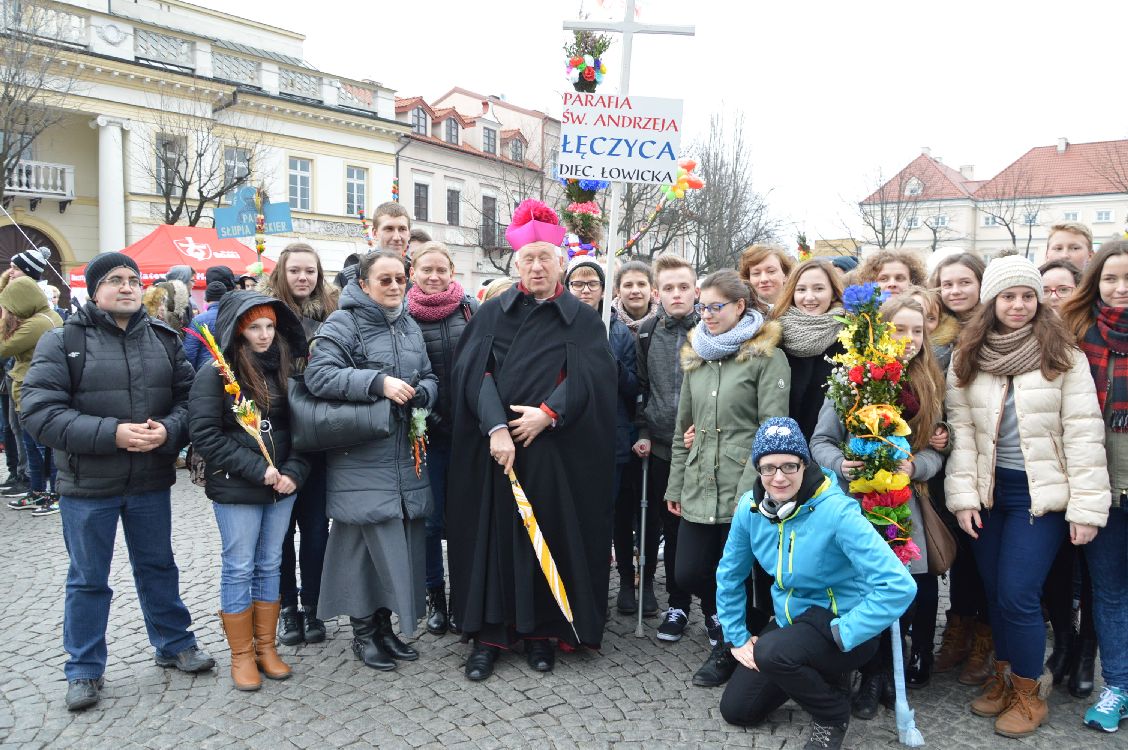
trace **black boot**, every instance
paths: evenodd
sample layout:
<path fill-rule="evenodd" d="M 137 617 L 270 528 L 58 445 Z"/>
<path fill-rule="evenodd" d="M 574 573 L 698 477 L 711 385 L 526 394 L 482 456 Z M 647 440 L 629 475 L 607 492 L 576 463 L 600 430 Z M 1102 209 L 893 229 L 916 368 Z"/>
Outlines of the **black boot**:
<path fill-rule="evenodd" d="M 637 612 L 638 605 L 634 585 L 634 577 L 633 573 L 621 572 L 619 590 L 616 601 L 616 608 L 620 613 L 627 614 L 633 614 Z"/>
<path fill-rule="evenodd" d="M 912 689 L 918 689 L 927 686 L 931 680 L 933 660 L 932 652 L 922 653 L 914 650 L 911 655 L 908 667 L 906 671 L 906 678 L 907 686 Z"/>
<path fill-rule="evenodd" d="M 654 589 L 654 583 L 653 578 L 644 581 L 642 592 L 642 598 L 641 605 L 644 616 L 651 616 L 657 614 L 658 610 L 658 604 Z"/>
<path fill-rule="evenodd" d="M 316 616 L 316 607 L 307 607 L 302 610 L 303 619 L 304 639 L 306 643 L 310 644 L 323 642 L 326 638 L 326 630 L 324 622 Z"/>
<path fill-rule="evenodd" d="M 1053 684 L 1058 685 L 1073 668 L 1079 656 L 1078 650 L 1080 645 L 1079 638 L 1071 624 L 1068 628 L 1059 629 L 1054 627 L 1053 649 L 1050 656 L 1047 660 L 1045 666 L 1053 674 Z"/>
<path fill-rule="evenodd" d="M 375 615 L 365 618 L 349 618 L 353 631 L 353 638 L 351 647 L 355 656 L 368 667 L 382 671 L 390 671 L 396 668 L 395 662 L 391 656 L 376 639 L 376 630 Z"/>
<path fill-rule="evenodd" d="M 848 723 L 826 723 L 812 718 L 809 738 L 803 750 L 837 750 L 841 748 L 848 729 Z"/>
<path fill-rule="evenodd" d="M 416 650 L 402 642 L 394 633 L 391 621 L 391 611 L 387 609 L 380 609 L 374 614 L 376 629 L 375 641 L 396 660 L 413 661 L 418 659 L 419 655 Z"/>
<path fill-rule="evenodd" d="M 692 680 L 693 685 L 701 687 L 718 687 L 725 684 L 731 677 L 737 666 L 737 662 L 730 649 L 721 641 L 712 650 L 702 667 L 697 671 Z"/>
<path fill-rule="evenodd" d="M 1088 639 L 1080 639 L 1079 656 L 1075 667 L 1069 675 L 1068 688 L 1071 695 L 1078 698 L 1088 698 L 1094 690 L 1094 680 L 1095 662 L 1098 644 L 1096 640 Z"/>
<path fill-rule="evenodd" d="M 863 673 L 860 686 L 851 703 L 851 712 L 854 717 L 865 720 L 871 720 L 876 716 L 879 706 L 879 701 L 882 691 L 882 673 L 870 674 Z"/>
<path fill-rule="evenodd" d="M 278 640 L 282 645 L 291 646 L 303 643 L 305 639 L 301 613 L 296 605 L 283 607 L 280 611 Z"/>
<path fill-rule="evenodd" d="M 427 600 L 427 609 L 426 629 L 428 633 L 438 636 L 444 635 L 448 631 L 449 620 L 447 604 L 444 587 L 428 589 Z"/>
<path fill-rule="evenodd" d="M 894 677 L 891 671 L 887 671 L 881 677 L 881 689 L 880 704 L 891 710 L 894 710 L 896 697 Z"/>
<path fill-rule="evenodd" d="M 551 641 L 547 639 L 525 639 L 525 646 L 527 664 L 537 672 L 552 672 L 555 662 L 555 650 Z"/>
<path fill-rule="evenodd" d="M 493 674 L 494 666 L 500 650 L 497 646 L 485 645 L 475 642 L 474 647 L 465 665 L 465 676 L 472 681 L 483 681 Z"/>

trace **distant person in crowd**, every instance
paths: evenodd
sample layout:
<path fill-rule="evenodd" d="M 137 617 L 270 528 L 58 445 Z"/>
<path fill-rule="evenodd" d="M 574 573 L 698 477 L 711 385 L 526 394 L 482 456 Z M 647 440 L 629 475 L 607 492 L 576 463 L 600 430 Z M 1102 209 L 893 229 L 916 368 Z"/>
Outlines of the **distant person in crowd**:
<path fill-rule="evenodd" d="M 355 253 L 351 253 L 345 259 L 341 271 L 339 271 L 334 280 L 334 285 L 342 290 L 348 283 L 356 278 L 357 270 L 361 256 Z"/>
<path fill-rule="evenodd" d="M 947 409 L 954 436 L 946 481 L 946 502 L 971 542 L 986 590 L 995 648 L 994 674 L 970 708 L 977 716 L 995 717 L 994 732 L 1007 737 L 1029 736 L 1046 720 L 1052 676 L 1043 665 L 1046 631 L 1040 602 L 1045 580 L 1063 538 L 1080 547 L 1092 541 L 1109 516 L 1110 489 L 1100 408 L 1088 362 L 1057 316 L 1043 303 L 1042 279 L 1033 263 L 1019 255 L 993 259 L 984 273 L 980 292 L 981 308 L 969 322 L 954 353 L 948 380 Z"/>
<path fill-rule="evenodd" d="M 27 477 L 27 472 L 25 452 L 19 449 L 17 441 L 22 442 L 13 428 L 13 422 L 18 423 L 18 414 L 10 397 L 10 380 L 7 373 L 15 363 L 12 358 L 0 359 L 0 404 L 3 410 L 4 455 L 8 476 L 0 486 L 0 496 L 18 498 L 24 496 L 31 489 Z M 24 465 L 21 472 L 21 459 Z"/>
<path fill-rule="evenodd" d="M 1119 240 L 1104 243 L 1087 267 L 1076 292 L 1061 309 L 1064 323 L 1086 356 L 1094 383 L 1103 424 L 1105 453 L 1112 493 L 1107 523 L 1094 540 L 1082 549 L 1091 579 L 1093 620 L 1098 641 L 1104 686 L 1098 699 L 1087 711 L 1083 721 L 1091 728 L 1114 733 L 1128 716 L 1128 499 L 1124 488 L 1128 488 L 1128 367 L 1125 363 L 1128 341 L 1128 242 Z M 1075 695 L 1092 684 L 1095 649 L 1087 640 L 1083 615 L 1075 672 L 1070 675 L 1070 692 Z M 1083 591 L 1082 608 L 1086 606 Z"/>
<path fill-rule="evenodd" d="M 454 260 L 448 248 L 440 242 L 426 242 L 414 251 L 411 275 L 414 283 L 407 294 L 408 312 L 421 329 L 431 367 L 438 383 L 438 399 L 428 417 L 429 442 L 427 452 L 427 470 L 430 480 L 433 508 L 426 522 L 426 572 L 427 606 L 426 630 L 433 635 L 444 635 L 453 624 L 457 633 L 457 625 L 450 621 L 445 582 L 442 541 L 445 535 L 444 523 L 453 432 L 452 382 L 455 350 L 467 325 L 478 308 L 478 302 L 469 296 L 455 277 Z"/>
<path fill-rule="evenodd" d="M 426 520 L 432 509 L 429 475 L 417 466 L 408 438 L 412 408 L 433 409 L 438 401 L 438 382 L 429 362 L 423 334 L 403 303 L 407 283 L 405 262 L 398 252 L 384 250 L 366 255 L 360 262 L 358 279 L 343 290 L 340 309 L 330 315 L 319 331 L 304 378 L 313 396 L 336 401 L 373 402 L 383 398 L 391 402 L 391 433 L 386 437 L 327 453 L 327 514 L 333 521 L 326 551 L 318 613 L 322 619 L 348 615 L 353 630 L 352 653 L 370 669 L 395 670 L 397 660 L 417 660 L 419 653 L 396 637 L 391 618 L 394 611 L 398 616 L 400 634 L 412 636 L 425 608 Z"/>
<path fill-rule="evenodd" d="M 499 296 L 512 286 L 514 282 L 512 278 L 504 277 L 492 281 L 483 289 L 482 294 L 481 301 L 484 302 Z"/>
<path fill-rule="evenodd" d="M 737 270 L 741 278 L 747 281 L 759 299 L 770 308 L 776 303 L 786 280 L 794 265 L 794 259 L 781 248 L 765 245 L 752 245 L 743 251 L 740 257 Z"/>
<path fill-rule="evenodd" d="M 670 476 L 673 437 L 683 375 L 680 365 L 680 353 L 689 333 L 701 320 L 693 308 L 696 301 L 696 274 L 691 264 L 674 254 L 662 254 L 654 260 L 654 271 L 660 304 L 658 315 L 639 326 L 637 334 L 637 372 L 642 403 L 635 416 L 639 437 L 633 448 L 635 455 L 649 461 L 647 495 L 648 509 L 657 508 L 664 540 L 663 557 L 667 597 L 667 609 L 657 632 L 659 641 L 671 643 L 681 640 L 688 624 L 691 601 L 691 594 L 679 585 L 675 573 L 676 569 L 679 517 L 668 510 L 664 499 Z M 648 530 L 647 562 L 653 561 L 656 571 L 658 538 Z"/>
<path fill-rule="evenodd" d="M 252 290 L 256 288 L 259 282 L 259 277 L 255 275 L 246 274 L 239 276 L 236 280 L 236 285 L 238 289 L 245 290 Z"/>
<path fill-rule="evenodd" d="M 184 304 L 183 312 L 173 311 L 176 318 L 186 325 L 190 322 L 194 314 L 194 302 L 190 296 L 196 281 L 195 270 L 187 265 L 177 265 L 170 268 L 162 281 L 167 282 L 177 282 L 181 283 L 189 296 Z"/>
<path fill-rule="evenodd" d="M 157 283 L 145 290 L 142 299 L 146 311 L 151 318 L 160 320 L 184 338 L 184 329 L 191 321 L 190 288 L 178 279 L 169 279 Z"/>
<path fill-rule="evenodd" d="M 669 511 L 680 518 L 676 573 L 678 586 L 700 596 L 712 652 L 693 677 L 693 685 L 714 688 L 727 682 L 737 664 L 727 646 L 716 611 L 716 567 L 723 551 L 740 486 L 751 486 L 755 471 L 747 459 L 757 429 L 768 417 L 787 416 L 791 378 L 785 354 L 780 348 L 781 324 L 765 319 L 766 306 L 760 303 L 750 283 L 731 269 L 713 273 L 700 283 L 700 302 L 695 306 L 702 320 L 688 335 L 679 359 L 684 373 L 674 433 L 682 436 L 691 425 L 701 434 L 690 452 L 681 441 L 672 442 L 671 471 L 665 498 Z M 770 614 L 760 610 L 757 631 L 765 624 Z"/>
<path fill-rule="evenodd" d="M 491 676 L 499 653 L 516 639 L 523 640 L 527 664 L 536 673 L 554 670 L 556 639 L 564 647 L 601 647 L 606 617 L 614 460 L 616 366 L 600 316 L 562 286 L 564 232 L 551 208 L 529 199 L 520 205 L 507 231 L 521 282 L 482 306 L 463 333 L 454 361 L 454 433 L 451 474 L 461 479 L 448 496 L 447 518 L 452 614 L 475 645 L 464 667 L 467 679 L 478 682 Z M 549 545 L 570 603 L 577 638 L 548 585 L 528 533 L 518 514 L 508 471 L 512 470 L 534 508 L 539 527 Z"/>
<path fill-rule="evenodd" d="M 409 262 L 414 262 L 415 254 L 423 245 L 432 241 L 431 236 L 425 231 L 419 228 L 413 228 L 410 232 L 409 237 L 407 255 Z"/>
<path fill-rule="evenodd" d="M 378 205 L 372 217 L 374 233 L 378 249 L 397 253 L 402 257 L 406 257 L 411 236 L 411 219 L 407 209 L 397 202 L 391 201 Z"/>
<path fill-rule="evenodd" d="M 846 275 L 854 271 L 858 268 L 859 262 L 858 257 L 851 255 L 842 255 L 838 256 L 834 256 L 828 259 L 839 275 L 840 281 L 842 281 Z"/>
<path fill-rule="evenodd" d="M 52 309 L 65 321 L 70 313 L 68 309 L 60 306 L 59 303 L 61 299 L 61 290 L 57 287 L 53 285 L 47 285 L 44 287 L 48 301 Z"/>
<path fill-rule="evenodd" d="M 39 283 L 49 263 L 50 253 L 46 248 L 32 248 L 23 252 L 18 253 L 12 257 L 8 271 L 0 277 L 0 288 L 9 280 L 22 276 L 26 276 Z"/>
<path fill-rule="evenodd" d="M 172 554 L 170 489 L 175 480 L 174 460 L 188 441 L 187 402 L 194 375 L 176 332 L 142 310 L 140 270 L 133 259 L 119 252 L 97 254 L 86 266 L 86 286 L 93 298 L 60 329 L 51 330 L 40 342 L 22 388 L 25 427 L 35 440 L 56 450 L 63 533 L 70 559 L 63 624 L 63 642 L 69 658 L 63 669 L 68 681 L 66 703 L 69 710 L 83 710 L 98 703 L 107 658 L 106 631 L 112 594 L 108 581 L 120 517 L 148 634 L 158 665 L 193 673 L 212 669 L 215 661 L 200 649 L 190 628 L 191 618 L 179 595 L 179 573 Z"/>
<path fill-rule="evenodd" d="M 326 509 L 326 456 L 321 452 L 306 455 L 310 468 L 305 482 L 299 489 L 283 545 L 280 582 L 281 604 L 279 641 L 286 646 L 323 642 L 327 635 L 324 622 L 317 616 L 327 543 L 329 536 L 329 520 Z M 283 302 L 300 320 L 307 340 L 311 340 L 322 324 L 338 306 L 338 291 L 326 279 L 319 255 L 310 244 L 295 241 L 284 248 L 272 273 L 260 282 L 257 291 Z M 296 531 L 300 531 L 300 548 L 295 555 Z"/>
<path fill-rule="evenodd" d="M 236 284 L 233 272 L 225 266 L 215 266 L 204 272 L 207 283 L 204 298 L 208 308 L 193 319 L 193 326 L 206 325 L 214 332 L 220 301 L 225 294 L 235 290 Z M 184 340 L 185 354 L 197 372 L 212 361 L 212 355 L 195 336 L 186 336 Z"/>
<path fill-rule="evenodd" d="M 912 602 L 915 586 L 902 563 L 861 512 L 857 501 L 843 492 L 832 474 L 813 460 L 795 420 L 776 417 L 762 422 L 750 452 L 749 466 L 758 474 L 738 501 L 723 554 L 717 569 L 717 606 L 728 649 L 738 665 L 721 698 L 720 713 L 728 723 L 755 727 L 791 698 L 812 716 L 808 748 L 840 749 L 850 721 L 849 675 L 877 655 L 882 634 Z M 758 634 L 748 632 L 748 604 L 745 585 L 754 563 L 775 572 L 776 619 Z"/>
<path fill-rule="evenodd" d="M 234 402 L 218 369 L 203 367 L 196 375 L 189 404 L 189 425 L 194 448 L 207 465 L 205 492 L 212 505 L 221 539 L 220 617 L 231 653 L 231 675 L 236 690 L 257 690 L 261 685 L 260 670 L 268 679 L 288 679 L 292 670 L 279 656 L 274 643 L 280 608 L 279 583 L 282 547 L 297 492 L 308 472 L 310 464 L 290 447 L 290 423 L 286 392 L 288 375 L 306 352 L 306 340 L 298 317 L 283 303 L 256 292 L 237 291 L 215 305 L 219 317 L 213 322 L 215 339 L 242 390 L 243 397 L 253 401 L 263 421 L 261 439 L 271 459 L 269 464 L 256 439 L 241 427 L 232 409 Z"/>
<path fill-rule="evenodd" d="M 1073 294 L 1080 283 L 1082 274 L 1080 268 L 1074 265 L 1071 261 L 1059 258 L 1045 262 L 1039 269 L 1043 282 L 1043 293 L 1046 304 L 1053 310 L 1059 313 L 1063 305 Z"/>
<path fill-rule="evenodd" d="M 19 419 L 19 411 L 15 408 L 14 401 L 9 401 L 8 421 L 5 433 L 7 446 L 12 445 L 12 455 L 18 459 L 18 466 L 14 475 L 9 471 L 9 480 L 4 491 L 6 497 L 24 498 L 30 490 L 30 476 L 29 455 L 22 447 L 23 442 L 22 435 L 24 431 Z M 0 274 L 0 292 L 4 289 L 10 281 L 22 277 L 27 277 L 38 282 L 47 266 L 48 253 L 45 248 L 33 248 L 17 254 L 10 261 L 9 268 Z M 6 368 L 7 374 L 3 385 L 10 394 L 13 390 L 12 372 L 15 367 L 15 361 L 5 359 L 9 363 Z M 12 437 L 7 439 L 9 431 Z"/>
<path fill-rule="evenodd" d="M 1093 235 L 1091 229 L 1083 223 L 1072 221 L 1055 224 L 1050 227 L 1047 241 L 1045 261 L 1067 260 L 1077 268 L 1083 271 L 1093 256 Z"/>
<path fill-rule="evenodd" d="M 912 285 L 923 286 L 926 282 L 927 276 L 924 264 L 917 253 L 907 250 L 894 250 L 882 249 L 865 256 L 852 283 L 859 284 L 872 282 L 878 284 L 881 290 L 894 295 L 899 294 Z"/>

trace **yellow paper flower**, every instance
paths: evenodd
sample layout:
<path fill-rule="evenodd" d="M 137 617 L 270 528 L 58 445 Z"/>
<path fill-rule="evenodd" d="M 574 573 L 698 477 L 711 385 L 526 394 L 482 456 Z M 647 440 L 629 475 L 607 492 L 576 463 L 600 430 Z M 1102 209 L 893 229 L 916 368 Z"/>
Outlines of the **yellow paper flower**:
<path fill-rule="evenodd" d="M 882 427 L 888 425 L 895 427 L 893 435 L 904 437 L 911 434 L 911 429 L 895 407 L 888 404 L 872 404 L 860 408 L 854 413 L 853 418 L 865 425 L 872 435 L 880 435 Z"/>
<path fill-rule="evenodd" d="M 240 386 L 236 383 L 232 382 L 225 385 L 224 389 L 226 393 L 234 396 L 237 401 L 240 394 Z"/>
<path fill-rule="evenodd" d="M 857 479 L 850 482 L 849 489 L 852 494 L 866 494 L 871 492 L 882 493 L 902 489 L 909 484 L 909 475 L 899 472 L 895 474 L 881 468 L 872 479 Z"/>

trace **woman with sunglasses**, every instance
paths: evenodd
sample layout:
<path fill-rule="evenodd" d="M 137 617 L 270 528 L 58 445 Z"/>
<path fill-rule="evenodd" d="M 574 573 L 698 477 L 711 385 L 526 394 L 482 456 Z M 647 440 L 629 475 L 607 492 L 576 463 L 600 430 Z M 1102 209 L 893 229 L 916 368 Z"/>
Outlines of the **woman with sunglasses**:
<path fill-rule="evenodd" d="M 427 471 L 418 471 L 408 436 L 412 408 L 433 408 L 439 387 L 431 369 L 422 332 L 414 319 L 405 311 L 406 267 L 398 252 L 380 251 L 367 254 L 359 264 L 358 278 L 349 282 L 341 293 L 341 308 L 328 317 L 317 334 L 304 378 L 313 396 L 336 401 L 374 402 L 384 398 L 392 402 L 392 431 L 388 437 L 327 452 L 327 511 L 332 523 L 325 559 L 318 613 L 322 619 L 348 614 L 353 630 L 352 652 L 368 667 L 385 671 L 395 669 L 395 660 L 416 660 L 419 653 L 402 642 L 392 631 L 391 612 L 398 613 L 400 633 L 411 637 L 424 610 L 425 523 L 433 503 Z"/>
<path fill-rule="evenodd" d="M 766 418 L 788 414 L 791 375 L 784 352 L 778 348 L 782 330 L 778 321 L 765 321 L 765 311 L 749 285 L 733 270 L 723 270 L 710 275 L 701 283 L 700 302 L 695 306 L 702 320 L 689 334 L 680 356 L 684 373 L 672 445 L 671 472 L 665 497 L 669 511 L 680 518 L 675 576 L 681 588 L 700 597 L 713 651 L 693 678 L 695 686 L 718 687 L 726 682 L 737 667 L 716 614 L 716 569 L 725 545 L 740 487 L 751 487 L 756 473 L 748 458 L 757 429 Z M 697 430 L 691 449 L 680 438 L 692 424 Z M 765 624 L 768 615 L 757 611 L 754 633 Z"/>

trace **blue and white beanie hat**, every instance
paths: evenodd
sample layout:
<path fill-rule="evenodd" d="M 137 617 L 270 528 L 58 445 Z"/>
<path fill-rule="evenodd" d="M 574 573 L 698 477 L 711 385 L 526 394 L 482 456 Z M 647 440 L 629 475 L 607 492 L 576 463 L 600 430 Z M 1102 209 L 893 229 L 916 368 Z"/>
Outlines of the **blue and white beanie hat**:
<path fill-rule="evenodd" d="M 761 424 L 755 437 L 752 449 L 751 459 L 754 466 L 758 466 L 760 460 L 764 455 L 781 454 L 797 455 L 806 464 L 811 464 L 811 458 L 806 441 L 796 421 L 788 417 L 771 417 Z"/>

